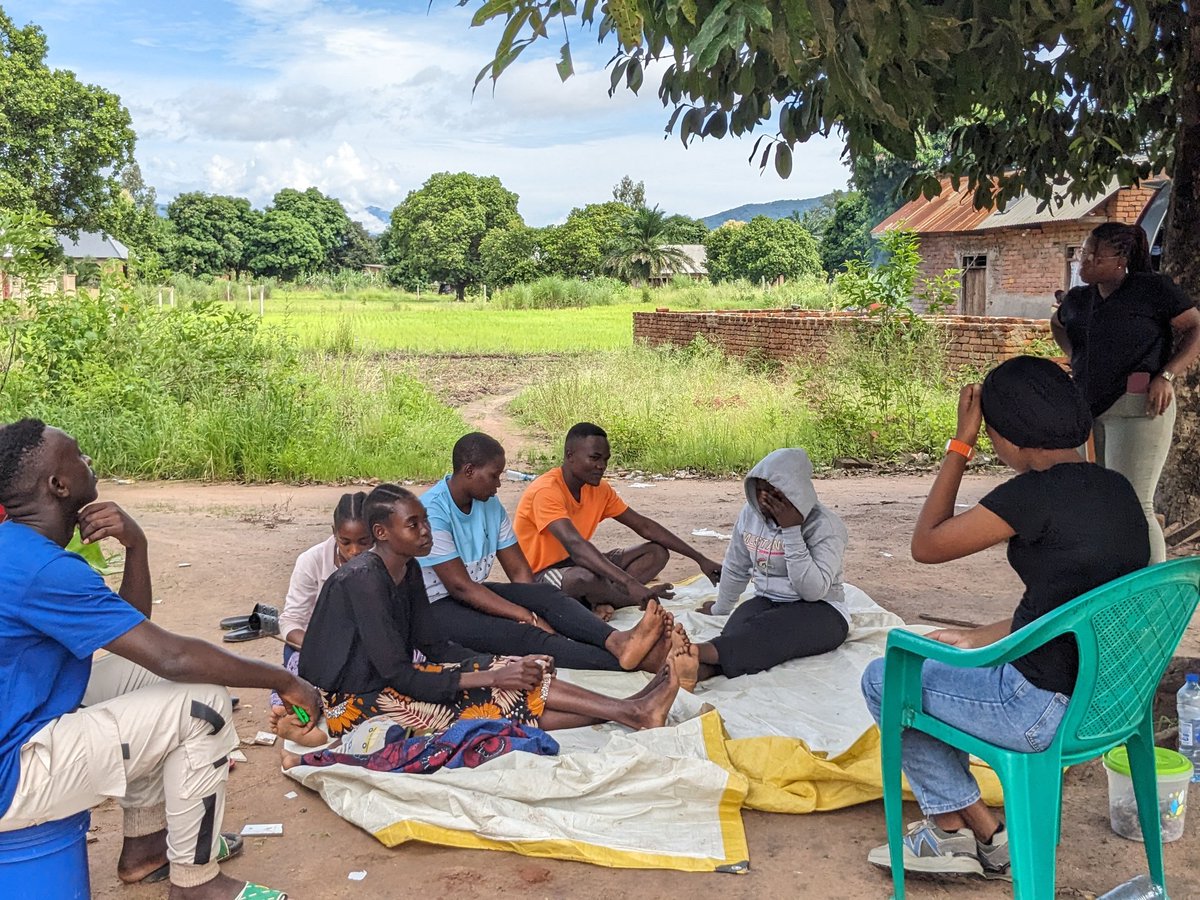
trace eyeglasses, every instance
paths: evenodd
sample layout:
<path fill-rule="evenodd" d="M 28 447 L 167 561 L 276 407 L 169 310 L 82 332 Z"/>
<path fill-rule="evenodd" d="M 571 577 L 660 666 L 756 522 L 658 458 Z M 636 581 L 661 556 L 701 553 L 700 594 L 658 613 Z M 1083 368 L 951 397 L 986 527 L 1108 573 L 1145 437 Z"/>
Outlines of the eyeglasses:
<path fill-rule="evenodd" d="M 1124 257 L 1119 254 L 1112 254 L 1100 256 L 1093 250 L 1082 251 L 1080 258 L 1082 260 L 1090 260 L 1094 261 L 1108 259 L 1123 259 Z"/>

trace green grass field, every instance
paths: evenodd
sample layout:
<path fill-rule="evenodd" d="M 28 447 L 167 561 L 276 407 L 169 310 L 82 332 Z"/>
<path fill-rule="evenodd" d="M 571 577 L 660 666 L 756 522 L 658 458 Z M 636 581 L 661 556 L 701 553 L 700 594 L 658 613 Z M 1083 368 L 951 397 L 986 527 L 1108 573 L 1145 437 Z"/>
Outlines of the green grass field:
<path fill-rule="evenodd" d="M 324 351 L 401 351 L 417 353 L 524 354 L 614 350 L 632 345 L 632 311 L 645 306 L 620 305 L 558 310 L 503 310 L 478 303 L 414 300 L 332 299 L 314 295 L 278 293 L 266 302 L 265 321 L 296 334 L 303 348 Z"/>

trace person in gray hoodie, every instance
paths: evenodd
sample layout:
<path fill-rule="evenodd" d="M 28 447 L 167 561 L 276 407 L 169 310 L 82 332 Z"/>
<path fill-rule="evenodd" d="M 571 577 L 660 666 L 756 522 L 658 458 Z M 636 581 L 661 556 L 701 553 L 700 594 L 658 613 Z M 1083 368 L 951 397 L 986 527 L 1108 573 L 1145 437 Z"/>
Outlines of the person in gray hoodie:
<path fill-rule="evenodd" d="M 849 616 L 843 590 L 843 559 L 848 540 L 847 529 L 839 517 L 818 501 L 812 478 L 812 464 L 806 451 L 797 447 L 775 450 L 754 466 L 744 481 L 747 500 L 737 520 L 723 564 L 717 600 L 704 604 L 699 612 L 715 615 L 732 614 L 720 635 L 709 642 L 693 645 L 688 653 L 696 676 L 681 672 L 681 682 L 689 689 L 699 680 L 721 674 L 731 677 L 764 671 L 789 660 L 831 651 L 843 643 L 849 631 Z M 737 600 L 753 579 L 754 596 L 737 606 Z"/>

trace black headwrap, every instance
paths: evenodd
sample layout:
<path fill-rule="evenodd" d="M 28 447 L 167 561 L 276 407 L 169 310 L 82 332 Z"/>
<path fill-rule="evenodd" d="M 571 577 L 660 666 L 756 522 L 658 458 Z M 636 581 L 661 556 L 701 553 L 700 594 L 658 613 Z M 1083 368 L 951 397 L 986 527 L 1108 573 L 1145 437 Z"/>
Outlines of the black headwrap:
<path fill-rule="evenodd" d="M 983 383 L 981 398 L 983 416 L 987 424 L 1003 437 L 1018 447 L 1034 449 L 1067 449 L 1080 446 L 1086 442 L 1092 427 L 1092 417 L 1084 399 L 1072 380 L 1061 367 L 1048 359 L 1019 355 L 1003 363 L 988 374 Z"/>

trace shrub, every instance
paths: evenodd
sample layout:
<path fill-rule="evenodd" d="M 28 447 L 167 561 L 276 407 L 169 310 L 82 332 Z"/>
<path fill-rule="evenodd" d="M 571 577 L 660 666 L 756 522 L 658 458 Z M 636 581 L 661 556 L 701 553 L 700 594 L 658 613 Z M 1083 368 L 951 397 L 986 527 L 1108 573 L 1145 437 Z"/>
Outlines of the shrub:
<path fill-rule="evenodd" d="M 550 309 L 579 308 L 602 305 L 610 305 L 617 302 L 633 302 L 626 285 L 615 279 L 600 277 L 588 280 L 572 279 L 555 276 L 548 276 L 532 282 L 517 284 L 496 292 L 492 300 L 493 305 L 503 309 Z"/>

